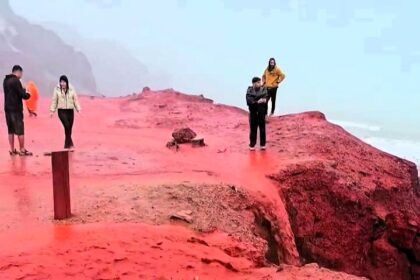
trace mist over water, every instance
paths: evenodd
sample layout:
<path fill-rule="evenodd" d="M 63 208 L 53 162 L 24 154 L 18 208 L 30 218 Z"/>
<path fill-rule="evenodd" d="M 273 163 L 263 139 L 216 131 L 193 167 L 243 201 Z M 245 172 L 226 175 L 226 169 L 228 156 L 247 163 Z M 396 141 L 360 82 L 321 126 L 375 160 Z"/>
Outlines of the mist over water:
<path fill-rule="evenodd" d="M 336 124 L 341 126 L 365 142 L 386 152 L 392 154 L 396 155 L 400 157 L 411 161 L 420 166 L 420 140 L 413 139 L 408 137 L 402 138 L 393 137 L 379 126 L 367 124 L 350 122 L 337 120 L 329 120 Z"/>

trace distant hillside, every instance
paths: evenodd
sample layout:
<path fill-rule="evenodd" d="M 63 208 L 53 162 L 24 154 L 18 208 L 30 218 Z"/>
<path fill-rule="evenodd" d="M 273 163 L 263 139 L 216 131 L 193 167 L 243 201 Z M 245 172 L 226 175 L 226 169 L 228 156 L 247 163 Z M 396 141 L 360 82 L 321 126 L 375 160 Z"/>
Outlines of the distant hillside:
<path fill-rule="evenodd" d="M 97 84 L 98 92 L 103 95 L 110 96 L 117 96 L 129 94 L 140 91 L 142 88 L 147 86 L 152 88 L 171 87 L 170 78 L 169 74 L 151 69 L 140 60 L 128 49 L 117 42 L 108 39 L 86 38 L 76 30 L 70 26 L 61 23 L 53 22 L 42 22 L 42 26 L 52 30 L 66 42 L 85 54 L 91 65 Z"/>
<path fill-rule="evenodd" d="M 42 95 L 50 95 L 54 86 L 58 83 L 58 79 L 60 75 L 65 74 L 69 77 L 70 81 L 80 93 L 87 94 L 97 95 L 98 93 L 94 76 L 89 62 L 85 55 L 77 51 L 71 46 L 65 43 L 53 32 L 47 30 L 40 26 L 32 24 L 15 14 L 12 10 L 7 0 L 0 1 L 0 75 L 10 74 L 11 68 L 14 64 L 20 64 L 24 69 L 24 81 L 34 80 L 39 87 Z"/>

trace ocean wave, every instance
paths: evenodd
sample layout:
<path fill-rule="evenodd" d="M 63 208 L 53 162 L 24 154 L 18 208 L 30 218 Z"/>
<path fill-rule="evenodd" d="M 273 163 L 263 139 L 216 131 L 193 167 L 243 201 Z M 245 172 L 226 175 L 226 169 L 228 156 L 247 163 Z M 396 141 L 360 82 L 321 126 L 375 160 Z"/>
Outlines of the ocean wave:
<path fill-rule="evenodd" d="M 362 139 L 367 143 L 380 149 L 384 151 L 398 156 L 414 162 L 418 165 L 420 165 L 420 142 L 416 141 L 396 139 L 385 138 L 373 137 L 367 137 Z"/>
<path fill-rule="evenodd" d="M 353 128 L 361 129 L 373 132 L 377 132 L 381 131 L 381 127 L 380 126 L 372 125 L 361 123 L 347 121 L 337 120 L 330 120 L 330 122 L 350 129 Z"/>

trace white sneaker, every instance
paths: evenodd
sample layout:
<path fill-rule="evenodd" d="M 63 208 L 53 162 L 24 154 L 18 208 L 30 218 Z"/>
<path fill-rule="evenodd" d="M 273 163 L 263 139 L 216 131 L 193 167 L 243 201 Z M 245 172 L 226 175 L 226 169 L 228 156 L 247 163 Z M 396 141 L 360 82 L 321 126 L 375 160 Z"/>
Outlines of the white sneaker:
<path fill-rule="evenodd" d="M 266 146 L 261 146 L 260 149 L 262 150 L 266 150 Z"/>
<path fill-rule="evenodd" d="M 255 147 L 249 147 L 250 152 L 251 151 L 255 151 Z"/>

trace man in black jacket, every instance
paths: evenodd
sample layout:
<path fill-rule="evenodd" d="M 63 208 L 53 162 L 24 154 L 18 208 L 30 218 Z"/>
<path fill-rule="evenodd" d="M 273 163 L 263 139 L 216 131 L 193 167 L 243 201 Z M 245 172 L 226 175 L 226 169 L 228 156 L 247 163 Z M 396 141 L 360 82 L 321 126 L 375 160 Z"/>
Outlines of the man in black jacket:
<path fill-rule="evenodd" d="M 263 88 L 261 84 L 261 79 L 255 76 L 252 80 L 252 86 L 249 87 L 246 94 L 246 99 L 249 110 L 250 136 L 250 144 L 249 146 L 251 151 L 254 151 L 257 139 L 257 133 L 258 127 L 260 134 L 260 146 L 262 150 L 266 150 L 266 125 L 265 120 L 267 101 L 267 92 L 266 88 Z"/>
<path fill-rule="evenodd" d="M 33 154 L 25 149 L 24 144 L 24 129 L 23 112 L 23 108 L 22 99 L 28 100 L 30 96 L 22 86 L 20 80 L 22 76 L 23 70 L 21 66 L 15 65 L 12 70 L 12 74 L 7 75 L 4 80 L 3 84 L 4 96 L 5 97 L 4 106 L 5 113 L 8 130 L 10 149 L 10 155 L 14 155 L 29 156 Z M 20 150 L 19 152 L 15 149 L 14 142 L 14 135 L 17 135 L 19 140 Z"/>

